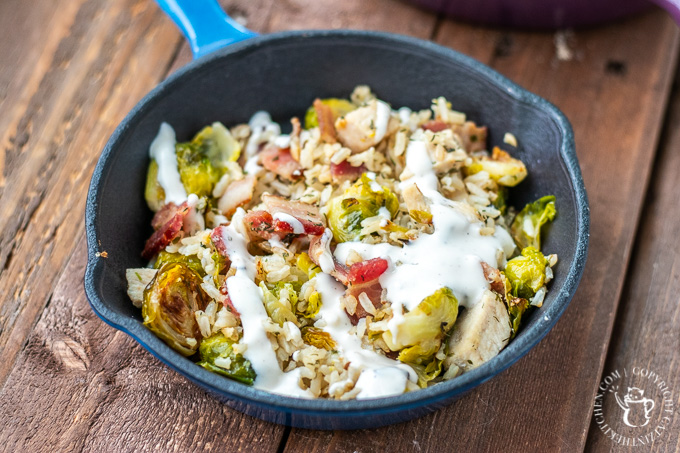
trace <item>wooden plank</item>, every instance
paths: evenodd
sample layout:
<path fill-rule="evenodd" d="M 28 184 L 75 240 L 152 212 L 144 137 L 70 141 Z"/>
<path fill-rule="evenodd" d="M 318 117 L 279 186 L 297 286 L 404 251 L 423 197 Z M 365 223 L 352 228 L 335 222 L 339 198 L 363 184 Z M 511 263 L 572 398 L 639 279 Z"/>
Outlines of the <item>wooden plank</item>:
<path fill-rule="evenodd" d="M 587 443 L 587 451 L 607 452 L 619 446 L 606 431 L 605 423 L 618 434 L 628 437 L 642 437 L 646 442 L 643 447 L 646 451 L 669 452 L 680 451 L 680 416 L 677 410 L 680 392 L 680 374 L 677 369 L 680 358 L 680 245 L 677 234 L 680 221 L 680 205 L 678 201 L 678 177 L 680 169 L 680 78 L 676 78 L 676 87 L 666 127 L 667 133 L 662 142 L 660 154 L 657 158 L 646 199 L 636 243 L 612 337 L 603 376 L 619 371 L 623 379 L 611 384 L 620 386 L 619 394 L 625 394 L 628 387 L 642 388 L 645 397 L 656 401 L 647 427 L 631 429 L 623 423 L 623 410 L 617 405 L 612 393 L 607 392 L 602 410 L 602 418 L 593 417 Z M 651 370 L 663 379 L 672 394 L 665 396 L 674 402 L 674 408 L 664 406 L 664 396 L 654 381 L 640 375 L 641 369 Z M 674 409 L 670 414 L 666 409 Z"/>
<path fill-rule="evenodd" d="M 661 12 L 655 11 L 641 17 L 607 27 L 577 32 L 574 37 L 576 58 L 571 61 L 557 61 L 552 34 L 491 31 L 450 22 L 443 24 L 437 37 L 439 42 L 464 51 L 486 62 L 527 88 L 548 98 L 565 112 L 574 125 L 578 152 L 590 198 L 592 218 L 590 252 L 583 281 L 569 309 L 548 337 L 509 370 L 447 408 L 419 420 L 375 430 L 328 433 L 293 429 L 286 446 L 286 451 L 379 451 L 388 447 L 401 451 L 576 451 L 584 448 L 592 406 L 622 285 L 658 135 L 678 48 L 678 34 L 675 24 Z"/>
<path fill-rule="evenodd" d="M 4 179 L 0 202 L 0 293 L 3 297 L 0 313 L 0 349 L 4 353 L 0 366 L 0 383 L 4 382 L 17 354 L 46 303 L 59 276 L 74 247 L 73 239 L 82 228 L 85 194 L 92 170 L 101 149 L 115 126 L 139 99 L 163 77 L 180 38 L 173 27 L 162 19 L 154 5 L 143 0 L 97 1 L 74 1 L 57 2 L 50 14 L 24 13 L 35 8 L 29 3 L 1 2 L 0 15 L 8 21 L 4 30 L 12 39 L 9 48 L 17 66 L 23 66 L 22 54 L 26 54 L 28 69 L 3 69 L 10 79 L 7 110 L 3 109 L 2 156 L 0 167 Z M 37 37 L 22 44 L 24 34 Z M 37 45 L 36 40 L 44 40 L 45 46 Z M 31 19 L 12 21 L 28 15 Z M 21 28 L 27 20 L 28 31 Z"/>
<path fill-rule="evenodd" d="M 128 336 L 108 326 L 95 316 L 88 304 L 82 289 L 86 257 L 83 234 L 78 237 L 79 244 L 64 273 L 47 308 L 33 331 L 25 349 L 0 393 L 0 417 L 4 422 L 0 430 L 0 446 L 3 451 L 95 451 L 99 452 L 142 451 L 197 451 L 201 450 L 275 452 L 285 428 L 256 420 L 232 410 L 160 363 Z"/>

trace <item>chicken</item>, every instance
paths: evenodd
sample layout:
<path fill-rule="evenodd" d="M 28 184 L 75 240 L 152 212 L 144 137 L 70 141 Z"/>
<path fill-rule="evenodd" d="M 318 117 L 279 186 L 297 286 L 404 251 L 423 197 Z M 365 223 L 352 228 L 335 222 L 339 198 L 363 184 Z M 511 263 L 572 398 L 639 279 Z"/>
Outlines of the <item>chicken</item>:
<path fill-rule="evenodd" d="M 460 316 L 454 326 L 453 332 L 448 342 L 448 355 L 444 362 L 444 368 L 448 370 L 454 367 L 454 375 L 459 371 L 464 372 L 475 368 L 494 357 L 507 345 L 511 335 L 511 328 L 509 316 L 505 305 L 496 294 L 491 291 L 486 291 L 480 301 L 474 306 L 466 309 Z"/>
<path fill-rule="evenodd" d="M 366 150 L 373 146 L 377 145 L 383 138 L 388 136 L 395 132 L 399 126 L 399 120 L 391 116 L 391 108 L 385 102 L 374 100 L 367 105 L 357 109 L 336 120 L 335 127 L 338 139 L 345 146 L 351 149 L 353 153 L 358 153 Z"/>

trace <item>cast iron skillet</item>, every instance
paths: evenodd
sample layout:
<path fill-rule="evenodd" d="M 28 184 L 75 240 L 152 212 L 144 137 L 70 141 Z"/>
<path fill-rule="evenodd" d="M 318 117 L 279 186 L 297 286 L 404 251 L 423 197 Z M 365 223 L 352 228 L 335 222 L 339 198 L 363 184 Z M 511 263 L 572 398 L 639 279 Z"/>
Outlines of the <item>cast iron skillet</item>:
<path fill-rule="evenodd" d="M 101 156 L 92 177 L 86 208 L 88 259 L 84 288 L 93 310 L 106 322 L 130 335 L 162 362 L 240 411 L 273 422 L 307 428 L 336 429 L 366 428 L 405 421 L 445 405 L 509 367 L 542 339 L 565 310 L 576 289 L 585 264 L 588 241 L 589 217 L 587 198 L 575 152 L 572 129 L 564 115 L 550 103 L 526 91 L 480 63 L 447 48 L 416 39 L 384 33 L 348 30 L 287 32 L 258 37 L 229 21 L 213 0 L 171 0 L 158 2 L 184 30 L 198 59 L 176 72 L 142 99 L 115 130 Z M 149 146 L 163 120 L 174 126 L 179 141 L 186 140 L 205 125 L 218 120 L 227 125 L 245 122 L 256 110 L 267 109 L 280 124 L 294 115 L 302 115 L 315 97 L 346 97 L 357 84 L 369 84 L 380 97 L 396 107 L 428 108 L 432 98 L 443 95 L 474 121 L 490 126 L 489 145 L 501 145 L 504 133 L 511 130 L 521 143 L 516 155 L 528 164 L 529 176 L 513 193 L 511 201 L 516 207 L 545 194 L 555 194 L 559 213 L 545 240 L 544 251 L 559 254 L 560 260 L 545 305 L 528 316 L 519 335 L 493 360 L 455 379 L 419 391 L 384 399 L 356 401 L 303 400 L 266 393 L 204 370 L 171 349 L 142 325 L 141 315 L 126 296 L 125 268 L 146 266 L 140 254 L 149 235 L 151 214 L 143 198 Z M 106 259 L 98 254 L 107 251 Z"/>

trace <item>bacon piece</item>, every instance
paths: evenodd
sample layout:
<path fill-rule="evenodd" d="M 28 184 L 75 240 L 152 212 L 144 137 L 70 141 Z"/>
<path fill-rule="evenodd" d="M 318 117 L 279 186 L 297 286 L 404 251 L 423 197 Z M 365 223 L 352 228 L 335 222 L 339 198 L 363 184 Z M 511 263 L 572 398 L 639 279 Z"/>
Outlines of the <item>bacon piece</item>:
<path fill-rule="evenodd" d="M 426 122 L 420 127 L 425 130 L 429 130 L 436 133 L 446 129 L 449 128 L 448 124 L 441 120 L 430 120 Z"/>
<path fill-rule="evenodd" d="M 269 143 L 260 154 L 260 158 L 263 166 L 267 169 L 287 180 L 294 181 L 300 179 L 303 175 L 301 166 L 292 156 L 289 148 L 282 149 Z"/>
<path fill-rule="evenodd" d="M 171 217 L 168 210 L 158 219 L 154 218 L 151 224 L 159 225 L 161 219 L 170 218 L 165 223 L 161 224 L 147 241 L 141 256 L 148 260 L 152 259 L 155 255 L 166 247 L 180 232 L 184 223 L 185 218 L 189 214 L 190 208 L 187 202 L 183 202 L 179 207 L 175 207 L 175 212 Z M 165 208 L 164 206 L 159 213 Z"/>
<path fill-rule="evenodd" d="M 506 296 L 506 290 L 505 283 L 503 279 L 499 270 L 487 264 L 486 262 L 482 261 L 481 264 L 484 274 L 485 278 L 490 284 L 490 289 L 500 295 L 504 300 Z"/>
<path fill-rule="evenodd" d="M 251 239 L 260 238 L 268 240 L 275 237 L 281 239 L 281 236 L 274 229 L 272 216 L 269 212 L 262 210 L 250 211 L 244 217 L 243 221 L 247 228 Z"/>
<path fill-rule="evenodd" d="M 325 225 L 318 208 L 312 205 L 296 201 L 290 201 L 278 196 L 266 194 L 262 196 L 262 200 L 267 210 L 272 216 L 278 213 L 282 213 L 292 216 L 302 223 L 305 234 L 316 235 L 322 235 L 325 229 Z M 291 226 L 287 224 L 290 228 L 289 232 L 293 232 Z"/>
<path fill-rule="evenodd" d="M 343 161 L 339 164 L 335 164 L 331 162 L 330 166 L 331 176 L 334 182 L 339 182 L 344 180 L 348 180 L 353 181 L 359 178 L 363 173 L 367 171 L 366 167 L 363 164 L 357 167 L 353 166 L 347 161 Z"/>
<path fill-rule="evenodd" d="M 229 296 L 228 291 L 227 282 L 226 279 L 219 289 L 220 293 L 227 297 L 224 299 L 223 305 L 228 308 L 228 309 L 236 318 L 240 319 L 240 314 L 233 304 Z"/>
<path fill-rule="evenodd" d="M 456 125 L 452 127 L 453 131 L 460 136 L 464 149 L 469 153 L 487 149 L 487 126 L 478 127 L 473 121 L 467 121 L 462 125 Z"/>
<path fill-rule="evenodd" d="M 330 252 L 330 248 L 326 249 L 326 245 L 323 240 L 322 236 L 312 236 L 310 239 L 310 243 L 308 251 L 310 258 L 316 265 L 321 267 L 320 263 L 321 257 L 324 253 L 330 253 L 335 268 L 329 274 L 341 283 L 346 286 L 349 284 L 348 276 L 349 274 L 349 269 L 344 265 L 336 260 L 336 259 Z"/>
<path fill-rule="evenodd" d="M 374 258 L 372 259 L 352 264 L 349 270 L 348 278 L 349 282 L 353 284 L 369 282 L 377 279 L 388 269 L 388 261 L 382 258 Z"/>
<path fill-rule="evenodd" d="M 160 210 L 156 212 L 151 222 L 151 225 L 154 230 L 158 230 L 169 221 L 173 218 L 178 210 L 178 206 L 172 202 L 170 202 L 162 206 Z"/>
<path fill-rule="evenodd" d="M 377 279 L 363 283 L 351 284 L 346 291 L 346 295 L 354 296 L 357 300 L 357 306 L 353 315 L 348 314 L 348 316 L 353 325 L 357 325 L 359 320 L 366 317 L 369 313 L 365 310 L 359 301 L 360 294 L 364 292 L 375 308 L 379 309 L 383 304 L 381 300 L 382 292 L 382 287 Z"/>
<path fill-rule="evenodd" d="M 221 256 L 228 258 L 228 253 L 223 234 L 224 226 L 218 226 L 210 233 L 211 240 L 216 249 Z"/>
<path fill-rule="evenodd" d="M 334 124 L 335 121 L 333 112 L 331 108 L 323 103 L 318 97 L 313 104 L 314 109 L 317 115 L 318 123 L 320 131 L 320 136 L 321 140 L 327 143 L 336 143 L 336 132 Z"/>
<path fill-rule="evenodd" d="M 257 181 L 256 177 L 252 175 L 248 175 L 241 179 L 230 183 L 225 192 L 218 202 L 218 208 L 225 216 L 229 217 L 234 214 L 237 208 L 250 202 L 254 192 Z"/>

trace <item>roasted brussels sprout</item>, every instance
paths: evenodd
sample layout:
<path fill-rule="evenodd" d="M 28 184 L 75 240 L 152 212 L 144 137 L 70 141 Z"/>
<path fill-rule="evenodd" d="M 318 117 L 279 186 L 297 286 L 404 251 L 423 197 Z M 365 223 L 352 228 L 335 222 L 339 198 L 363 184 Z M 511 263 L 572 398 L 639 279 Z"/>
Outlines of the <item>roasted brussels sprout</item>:
<path fill-rule="evenodd" d="M 427 362 L 438 350 L 444 337 L 450 332 L 456 320 L 458 312 L 458 302 L 452 291 L 448 288 L 444 287 L 427 297 L 413 310 L 405 314 L 402 321 L 399 325 L 398 335 L 395 339 L 389 330 L 383 333 L 382 338 L 390 349 L 394 351 L 406 349 L 400 353 L 399 359 L 408 363 L 422 364 Z"/>
<path fill-rule="evenodd" d="M 333 113 L 334 120 L 356 109 L 358 107 L 347 100 L 335 98 L 321 99 L 322 103 L 330 108 Z M 318 120 L 315 108 L 312 105 L 307 111 L 305 115 L 305 119 L 304 123 L 305 129 L 310 129 L 318 126 Z"/>
<path fill-rule="evenodd" d="M 170 262 L 163 265 L 145 291 L 142 312 L 144 325 L 174 349 L 186 356 L 190 356 L 196 352 L 201 336 L 195 317 L 196 310 L 204 310 L 210 300 L 201 287 L 202 280 L 200 276 L 185 264 L 177 262 Z"/>
<path fill-rule="evenodd" d="M 529 301 L 523 298 L 510 296 L 507 301 L 508 305 L 508 312 L 511 324 L 512 330 L 511 338 L 514 338 L 519 329 L 522 320 L 522 316 L 529 307 Z"/>
<path fill-rule="evenodd" d="M 159 169 L 158 164 L 153 158 L 150 162 L 147 174 L 145 190 L 145 199 L 150 209 L 155 212 L 159 211 L 165 203 L 165 192 L 158 180 L 158 171 Z"/>
<path fill-rule="evenodd" d="M 202 155 L 208 158 L 213 166 L 220 172 L 220 176 L 226 171 L 228 162 L 236 162 L 240 156 L 241 148 L 238 142 L 231 134 L 227 128 L 219 122 L 215 122 L 210 126 L 204 128 L 192 139 L 192 144 L 197 147 Z"/>
<path fill-rule="evenodd" d="M 158 255 L 153 267 L 157 269 L 168 263 L 180 263 L 184 264 L 192 270 L 202 277 L 206 275 L 201 263 L 201 262 L 196 255 L 185 256 L 179 253 L 171 253 L 164 250 L 158 253 Z"/>
<path fill-rule="evenodd" d="M 533 247 L 527 247 L 522 250 L 521 255 L 512 259 L 506 264 L 505 273 L 510 282 L 512 288 L 511 293 L 514 297 L 520 297 L 528 300 L 532 298 L 541 287 L 545 284 L 547 260 L 541 252 Z"/>
<path fill-rule="evenodd" d="M 302 337 L 303 341 L 308 344 L 316 347 L 321 349 L 325 349 L 330 351 L 336 349 L 336 344 L 331 335 L 323 330 L 311 326 L 309 327 L 305 327 L 301 329 Z"/>
<path fill-rule="evenodd" d="M 233 347 L 234 342 L 223 335 L 223 334 L 219 333 L 201 341 L 199 351 L 201 360 L 197 363 L 208 370 L 225 376 L 249 385 L 252 385 L 256 377 L 256 374 L 252 367 L 250 362 L 241 355 L 234 352 Z"/>
<path fill-rule="evenodd" d="M 307 253 L 303 252 L 298 255 L 296 262 L 296 266 L 302 271 L 307 274 L 309 279 L 314 278 L 320 271 L 321 273 L 321 268 L 314 263 L 311 259 Z"/>
<path fill-rule="evenodd" d="M 549 195 L 528 204 L 516 216 L 511 225 L 511 233 L 515 241 L 521 249 L 528 247 L 533 247 L 539 250 L 541 249 L 541 229 L 543 225 L 553 220 L 557 213 L 555 202 L 555 196 Z"/>
<path fill-rule="evenodd" d="M 381 208 L 385 207 L 393 218 L 399 209 L 399 202 L 397 198 L 388 188 L 381 186 L 367 175 L 363 174 L 359 180 L 341 195 L 334 198 L 329 201 L 327 217 L 329 227 L 333 233 L 336 242 L 342 242 L 353 241 L 361 239 L 360 233 L 362 228 L 361 223 L 364 219 L 378 215 Z"/>
<path fill-rule="evenodd" d="M 436 358 L 431 355 L 425 355 L 423 351 L 417 346 L 413 346 L 402 350 L 398 356 L 398 360 L 411 366 L 418 376 L 418 385 L 422 388 L 426 388 L 428 383 L 441 374 L 442 370 L 442 360 Z"/>
<path fill-rule="evenodd" d="M 473 159 L 473 163 L 466 168 L 467 174 L 474 174 L 482 171 L 486 171 L 492 179 L 502 186 L 513 187 L 520 183 L 527 175 L 527 171 L 526 167 L 522 161 L 513 158 L 506 152 L 495 146 L 491 157 L 481 157 Z"/>
<path fill-rule="evenodd" d="M 287 320 L 297 325 L 298 323 L 297 319 L 291 308 L 297 304 L 298 297 L 296 292 L 291 283 L 278 283 L 276 287 L 270 290 L 263 281 L 259 285 L 263 293 L 263 301 L 267 312 L 274 322 L 278 323 L 281 327 Z M 287 292 L 287 303 L 281 302 L 281 292 Z"/>
<path fill-rule="evenodd" d="M 300 316 L 305 318 L 312 319 L 317 316 L 321 307 L 321 295 L 317 292 L 313 292 L 310 296 L 305 308 L 304 310 L 298 309 L 299 303 L 296 307 L 296 313 Z"/>

